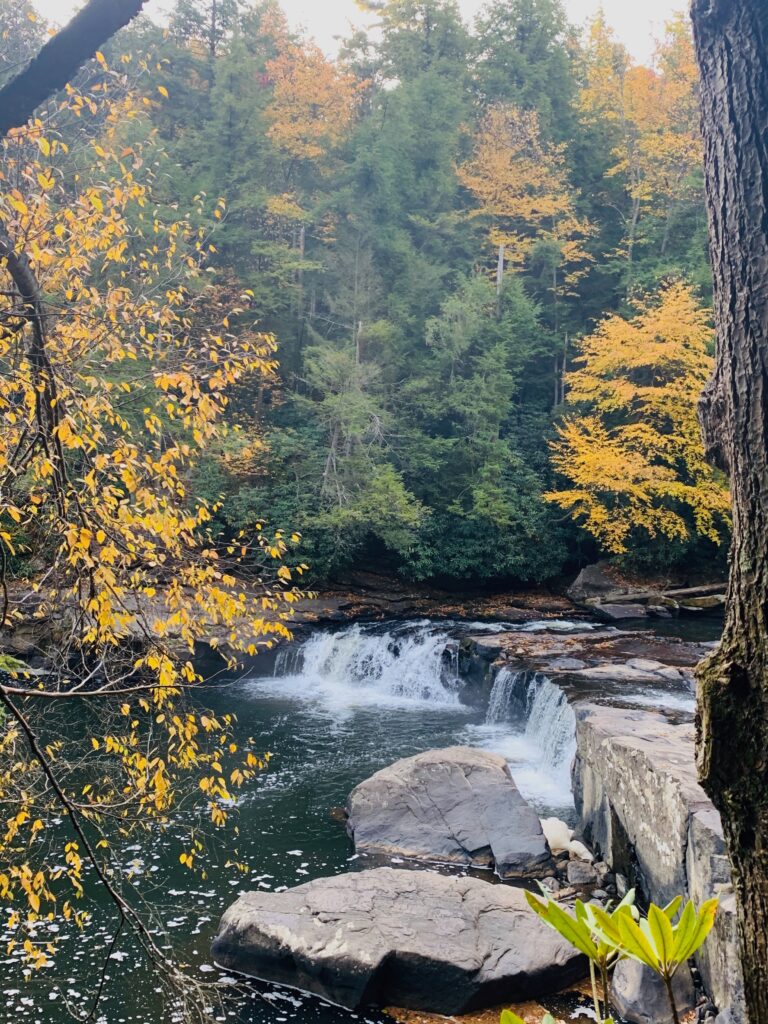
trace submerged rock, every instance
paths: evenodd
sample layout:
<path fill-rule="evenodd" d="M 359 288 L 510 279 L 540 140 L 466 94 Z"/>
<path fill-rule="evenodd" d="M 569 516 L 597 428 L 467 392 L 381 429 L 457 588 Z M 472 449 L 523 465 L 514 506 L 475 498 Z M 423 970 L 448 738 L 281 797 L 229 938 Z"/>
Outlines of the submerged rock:
<path fill-rule="evenodd" d="M 630 1024 L 673 1024 L 674 1019 L 663 979 L 647 967 L 633 960 L 623 960 L 615 968 L 612 985 L 612 1002 L 622 1018 Z M 673 988 L 677 1009 L 681 1017 L 696 1006 L 696 994 L 690 968 L 684 964 L 678 971 L 674 979 Z"/>
<path fill-rule="evenodd" d="M 519 793 L 504 757 L 473 748 L 453 747 L 425 752 L 399 761 L 380 771 L 354 789 L 348 800 L 348 830 L 357 852 L 492 869 L 502 878 L 539 878 L 554 871 L 554 862 L 537 814 Z"/>
<path fill-rule="evenodd" d="M 585 962 L 570 945 L 531 913 L 521 890 L 465 877 L 444 876 L 430 872 L 380 868 L 313 881 L 282 893 L 248 892 L 225 913 L 212 948 L 215 960 L 226 969 L 310 992 L 350 1009 L 373 1005 L 391 1005 L 449 1015 L 549 994 L 571 984 L 583 975 Z"/>

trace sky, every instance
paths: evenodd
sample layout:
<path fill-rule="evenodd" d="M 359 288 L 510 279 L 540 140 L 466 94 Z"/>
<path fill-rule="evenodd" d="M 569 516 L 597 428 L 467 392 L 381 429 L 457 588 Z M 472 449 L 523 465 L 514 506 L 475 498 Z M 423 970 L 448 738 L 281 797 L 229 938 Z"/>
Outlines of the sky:
<path fill-rule="evenodd" d="M 646 61 L 653 51 L 655 39 L 661 35 L 664 23 L 672 14 L 686 7 L 688 0 L 601 0 L 607 19 L 619 37 L 638 60 Z M 281 4 L 295 27 L 304 27 L 320 44 L 327 53 L 335 51 L 334 37 L 346 34 L 350 24 L 360 24 L 363 17 L 357 9 L 353 0 L 281 0 Z M 37 9 L 51 20 L 62 23 L 81 5 L 81 0 L 33 0 Z M 581 23 L 593 14 L 599 5 L 600 0 L 564 0 L 573 22 Z M 483 0 L 458 0 L 466 18 L 471 18 L 483 4 Z M 148 11 L 159 12 L 169 5 L 169 0 L 150 0 Z"/>

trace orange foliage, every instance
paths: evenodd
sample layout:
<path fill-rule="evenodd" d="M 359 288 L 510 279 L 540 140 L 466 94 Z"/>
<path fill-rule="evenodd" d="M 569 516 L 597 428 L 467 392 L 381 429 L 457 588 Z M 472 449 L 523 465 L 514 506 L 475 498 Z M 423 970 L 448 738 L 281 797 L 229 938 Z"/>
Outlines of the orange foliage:
<path fill-rule="evenodd" d="M 305 43 L 301 45 L 287 45 L 268 65 L 268 72 L 273 82 L 273 99 L 267 111 L 270 126 L 268 134 L 278 148 L 289 156 L 306 160 L 321 160 L 342 142 L 354 115 L 358 92 L 358 85 L 354 76 L 344 72 L 326 58 L 315 44 Z"/>
<path fill-rule="evenodd" d="M 656 212 L 663 212 L 672 202 L 700 195 L 701 187 L 696 175 L 703 158 L 698 122 L 698 73 L 690 30 L 683 16 L 679 15 L 667 24 L 665 38 L 657 48 L 653 67 L 632 64 L 629 54 L 614 38 L 603 16 L 599 15 L 591 24 L 583 68 L 585 83 L 577 101 L 580 112 L 585 123 L 616 125 L 620 140 L 614 151 L 615 163 L 608 171 L 608 176 L 625 175 L 630 198 Z"/>

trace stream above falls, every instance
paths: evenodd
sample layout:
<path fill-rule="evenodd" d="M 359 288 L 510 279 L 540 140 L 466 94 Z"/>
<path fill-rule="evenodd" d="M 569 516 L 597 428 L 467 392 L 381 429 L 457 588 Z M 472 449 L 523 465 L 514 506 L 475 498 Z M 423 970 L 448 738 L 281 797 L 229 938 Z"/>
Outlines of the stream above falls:
<path fill-rule="evenodd" d="M 356 783 L 399 758 L 435 747 L 464 744 L 499 752 L 507 758 L 520 790 L 541 814 L 575 820 L 569 772 L 575 748 L 575 715 L 561 689 L 540 672 L 502 668 L 491 677 L 485 690 L 469 694 L 467 681 L 460 672 L 459 645 L 466 636 L 491 635 L 510 629 L 524 633 L 592 629 L 591 625 L 552 622 L 517 626 L 420 620 L 309 631 L 287 648 L 257 660 L 244 675 L 206 688 L 200 700 L 214 711 L 237 714 L 239 740 L 253 739 L 253 750 L 273 752 L 271 763 L 239 797 L 237 837 L 217 837 L 211 848 L 218 851 L 204 881 L 179 864 L 181 818 L 147 840 L 135 839 L 118 853 L 133 869 L 140 893 L 161 913 L 168 941 L 205 981 L 218 976 L 208 949 L 222 912 L 242 890 L 257 888 L 274 891 L 365 865 L 353 853 L 337 812 Z M 52 966 L 26 981 L 19 956 L 0 956 L 5 1023 L 61 1024 L 72 1019 L 65 1003 L 83 1003 L 112 937 L 112 920 L 102 907 L 93 906 L 94 923 L 83 935 L 66 936 Z M 107 990 L 95 1020 L 104 1024 L 158 1024 L 173 1019 L 163 1008 L 153 981 L 137 952 L 126 940 L 110 955 Z M 233 1004 L 224 1019 L 247 1021 L 319 1021 L 343 1024 L 351 1015 L 293 991 L 254 985 L 244 1003 Z M 241 875 L 233 861 L 246 862 L 250 874 Z"/>

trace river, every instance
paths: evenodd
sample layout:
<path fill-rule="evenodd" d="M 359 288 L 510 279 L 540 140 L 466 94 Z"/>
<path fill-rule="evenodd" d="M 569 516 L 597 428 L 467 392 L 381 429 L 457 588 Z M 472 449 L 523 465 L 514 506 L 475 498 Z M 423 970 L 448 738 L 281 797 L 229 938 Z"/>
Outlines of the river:
<path fill-rule="evenodd" d="M 500 627 L 423 621 L 369 626 L 354 625 L 334 632 L 317 631 L 275 655 L 261 659 L 243 676 L 206 689 L 203 702 L 214 710 L 236 713 L 240 741 L 253 736 L 256 750 L 274 753 L 269 766 L 241 796 L 237 813 L 238 837 L 219 837 L 205 881 L 178 864 L 179 842 L 174 825 L 122 850 L 123 861 L 132 865 L 139 891 L 161 916 L 168 941 L 202 981 L 218 975 L 208 949 L 222 911 L 243 890 L 256 887 L 274 891 L 359 866 L 337 814 L 353 785 L 400 757 L 434 747 L 468 743 L 506 755 L 522 793 L 543 813 L 572 819 L 574 812 L 568 775 L 574 750 L 573 713 L 559 690 L 541 675 L 500 672 L 484 706 L 464 704 L 455 651 L 462 635 Z M 27 980 L 18 955 L 0 958 L 6 1024 L 61 1024 L 72 1019 L 66 1003 L 83 1008 L 112 935 L 112 919 L 97 904 L 92 925 L 81 935 L 63 937 L 52 965 Z M 103 1024 L 159 1024 L 173 1020 L 140 956 L 126 938 L 111 955 L 105 993 L 93 1020 Z M 359 1018 L 291 991 L 255 985 L 229 1007 L 221 1020 L 345 1023 Z M 228 863 L 235 860 L 248 865 L 247 876 Z"/>

